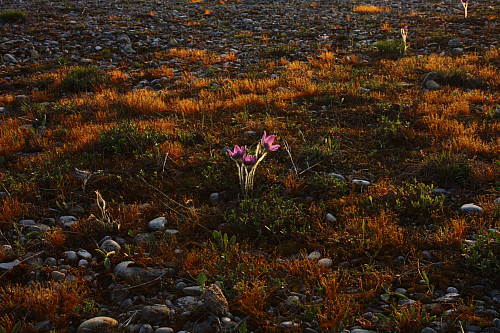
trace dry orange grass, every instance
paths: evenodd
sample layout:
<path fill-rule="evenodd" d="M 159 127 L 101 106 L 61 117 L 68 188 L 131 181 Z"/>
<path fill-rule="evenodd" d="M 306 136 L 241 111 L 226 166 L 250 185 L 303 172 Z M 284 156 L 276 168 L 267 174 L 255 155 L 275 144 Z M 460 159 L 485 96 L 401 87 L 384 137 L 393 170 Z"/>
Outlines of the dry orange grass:
<path fill-rule="evenodd" d="M 4 308 L 0 313 L 0 326 L 7 328 L 10 322 L 16 322 L 24 318 L 24 314 L 28 313 L 33 320 L 38 321 L 46 320 L 57 321 L 64 321 L 67 315 L 73 311 L 74 307 L 81 304 L 88 291 L 84 284 L 54 283 L 49 282 L 47 286 L 36 283 L 26 286 L 9 286 L 0 288 L 0 299 L 4 305 L 9 304 L 10 308 Z M 12 318 L 13 313 L 17 314 L 15 319 Z"/>
<path fill-rule="evenodd" d="M 389 12 L 390 10 L 389 8 L 385 7 L 380 7 L 372 5 L 361 5 L 353 8 L 354 13 L 355 12 L 364 13 L 372 13 Z"/>

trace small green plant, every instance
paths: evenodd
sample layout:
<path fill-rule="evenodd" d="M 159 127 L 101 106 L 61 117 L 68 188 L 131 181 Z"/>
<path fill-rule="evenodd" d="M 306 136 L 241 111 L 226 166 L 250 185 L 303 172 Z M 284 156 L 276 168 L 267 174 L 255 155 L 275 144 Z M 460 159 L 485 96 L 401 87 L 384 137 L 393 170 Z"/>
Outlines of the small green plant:
<path fill-rule="evenodd" d="M 269 47 L 267 50 L 267 54 L 270 56 L 280 57 L 289 56 L 297 52 L 297 48 L 295 46 L 287 45 L 282 44 L 274 47 Z"/>
<path fill-rule="evenodd" d="M 98 141 L 105 149 L 111 149 L 113 154 L 133 154 L 137 159 L 141 159 L 146 156 L 145 154 L 148 148 L 152 147 L 169 138 L 167 135 L 153 131 L 151 128 L 147 127 L 145 129 L 141 129 L 133 122 L 125 121 L 107 131 L 101 131 Z"/>
<path fill-rule="evenodd" d="M 424 158 L 424 163 L 435 170 L 442 181 L 460 181 L 465 182 L 469 177 L 472 166 L 470 162 L 465 155 L 459 155 L 453 154 L 448 151 L 442 151 L 428 157 Z"/>
<path fill-rule="evenodd" d="M 403 40 L 394 40 L 390 41 L 380 41 L 375 43 L 374 46 L 381 54 L 391 56 L 403 56 L 405 52 L 407 46 Z"/>
<path fill-rule="evenodd" d="M 114 251 L 108 252 L 103 251 L 99 249 L 94 249 L 103 256 L 104 256 L 104 260 L 103 263 L 106 269 L 110 270 L 112 266 L 110 258 L 110 256 L 115 254 L 115 252 Z"/>
<path fill-rule="evenodd" d="M 391 291 L 389 286 L 388 285 L 384 283 L 383 285 L 382 283 L 382 289 L 384 290 L 384 294 L 380 295 L 382 300 L 387 302 L 391 297 L 392 296 L 397 296 L 402 299 L 408 300 L 409 298 L 406 296 L 396 292 Z"/>
<path fill-rule="evenodd" d="M 27 15 L 24 11 L 20 10 L 8 10 L 0 12 L 0 22 L 5 23 L 11 23 L 15 22 L 26 21 Z"/>
<path fill-rule="evenodd" d="M 205 284 L 207 280 L 207 278 L 205 274 L 203 273 L 199 273 L 197 277 L 197 281 L 200 286 L 202 288 L 203 294 L 205 291 Z"/>
<path fill-rule="evenodd" d="M 62 81 L 62 89 L 69 93 L 75 93 L 91 91 L 95 90 L 103 85 L 108 82 L 108 77 L 104 73 L 104 72 L 95 66 L 76 66 L 69 71 L 67 75 Z"/>
<path fill-rule="evenodd" d="M 432 285 L 431 286 L 430 281 L 427 275 L 423 270 L 421 273 L 422 277 L 425 282 L 429 292 L 432 296 L 434 293 L 434 285 Z"/>
<path fill-rule="evenodd" d="M 447 33 L 446 34 L 442 28 L 440 28 L 435 32 L 430 34 L 429 39 L 430 42 L 434 42 L 439 44 L 442 43 L 446 43 L 454 37 L 453 34 Z"/>
<path fill-rule="evenodd" d="M 469 266 L 481 272 L 482 274 L 496 276 L 500 273 L 500 261 L 498 258 L 500 254 L 500 236 L 496 231 L 492 230 L 488 232 L 482 231 L 475 235 L 476 241 L 471 246 L 463 245 L 462 247 L 462 251 Z"/>

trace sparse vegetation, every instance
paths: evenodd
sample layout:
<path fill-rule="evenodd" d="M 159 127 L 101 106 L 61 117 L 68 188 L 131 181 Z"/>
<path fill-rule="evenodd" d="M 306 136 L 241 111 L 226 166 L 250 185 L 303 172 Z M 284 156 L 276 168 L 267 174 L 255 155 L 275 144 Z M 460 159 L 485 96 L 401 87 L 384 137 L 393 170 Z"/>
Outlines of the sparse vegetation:
<path fill-rule="evenodd" d="M 38 323 L 48 321 L 48 330 L 73 333 L 84 320 L 102 315 L 120 319 L 120 324 L 139 321 L 140 313 L 146 304 L 167 304 L 184 295 L 181 281 L 200 288 L 200 295 L 217 282 L 234 316 L 242 320 L 227 332 L 281 332 L 284 322 L 300 333 L 308 328 L 318 332 L 341 332 L 354 326 L 381 332 L 419 332 L 433 323 L 446 323 L 448 332 L 458 332 L 465 322 L 485 328 L 493 325 L 492 311 L 485 315 L 475 308 L 499 311 L 489 293 L 499 287 L 500 260 L 500 50 L 476 45 L 457 56 L 446 44 L 456 33 L 465 36 L 461 24 L 449 24 L 446 31 L 425 31 L 427 16 L 398 12 L 398 21 L 383 7 L 338 3 L 344 17 L 333 23 L 331 3 L 315 2 L 305 5 L 307 24 L 288 31 L 258 30 L 257 19 L 232 30 L 226 2 L 189 1 L 167 8 L 178 12 L 165 27 L 176 27 L 166 41 L 158 27 L 165 14 L 136 8 L 151 5 L 150 0 L 114 0 L 121 16 L 98 18 L 112 21 L 116 31 L 135 31 L 129 35 L 135 54 L 121 51 L 126 43 L 104 43 L 99 50 L 77 46 L 34 58 L 13 49 L 17 42 L 1 44 L 22 61 L 3 63 L 0 85 L 0 264 L 18 263 L 0 272 L 0 332 L 32 332 Z M 188 322 L 204 322 L 209 316 L 202 305 L 176 314 L 162 324 L 189 332 Z M 36 9 L 63 27 L 74 4 L 37 1 Z M 372 29 L 383 39 L 399 38 L 403 20 L 420 23 L 408 31 L 412 51 L 406 53 L 403 39 L 375 43 L 376 50 L 355 44 L 373 45 Z M 80 21 L 79 16 L 92 17 L 93 5 L 85 9 L 90 15 L 76 15 L 67 32 L 87 39 L 93 22 Z M 159 275 L 127 278 L 114 271 L 118 264 L 128 261 L 132 269 L 147 270 Z M 472 33 L 498 30 L 492 18 L 466 21 Z M 252 177 L 244 177 L 258 159 L 257 144 L 266 132 L 268 150 Z M 482 9 L 495 18 L 495 1 L 476 3 L 468 16 L 474 18 Z M 243 151 L 255 153 L 256 160 L 238 165 L 237 172 L 231 157 Z M 54 218 L 48 229 L 21 225 L 21 220 Z M 88 251 L 88 265 L 69 260 L 67 250 Z M 437 301 L 449 287 L 457 287 L 460 302 Z M 57 39 L 42 25 L 29 31 L 33 38 Z M 110 251 L 100 248 L 106 236 L 116 240 L 120 248 Z M 165 229 L 154 230 L 148 222 L 163 216 L 168 221 Z M 483 209 L 482 213 L 464 213 L 461 205 L 475 203 Z M 268 18 L 284 8 L 267 4 L 263 8 Z M 441 21 L 458 21 L 445 12 L 432 13 Z M 78 222 L 65 227 L 60 216 L 75 216 Z M 123 301 L 110 298 L 120 294 L 119 288 L 127 294 Z M 436 90 L 428 87 L 424 78 L 432 77 Z M 197 38 L 196 33 L 210 32 L 210 39 Z M 132 20 L 141 20 L 141 29 L 135 29 Z M 256 9 L 241 18 L 253 19 Z M 62 19 L 48 10 L 63 11 Z"/>
<path fill-rule="evenodd" d="M 4 11 L 0 11 L 0 22 L 5 23 L 9 23 L 26 21 L 27 15 L 27 13 L 21 10 L 8 10 Z"/>

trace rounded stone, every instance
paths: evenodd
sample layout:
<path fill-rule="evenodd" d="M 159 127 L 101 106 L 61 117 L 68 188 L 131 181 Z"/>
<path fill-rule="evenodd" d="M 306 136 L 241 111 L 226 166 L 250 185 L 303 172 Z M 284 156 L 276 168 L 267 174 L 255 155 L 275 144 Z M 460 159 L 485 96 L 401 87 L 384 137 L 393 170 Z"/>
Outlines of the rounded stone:
<path fill-rule="evenodd" d="M 332 266 L 333 265 L 333 261 L 331 259 L 327 258 L 323 258 L 318 261 L 318 267 L 323 268 L 328 268 Z"/>
<path fill-rule="evenodd" d="M 118 325 L 118 321 L 112 318 L 108 317 L 97 317 L 87 320 L 80 325 L 77 330 L 77 333 L 95 333 L 99 332 L 103 329 L 110 328 L 116 328 Z"/>
<path fill-rule="evenodd" d="M 44 267 L 51 266 L 56 266 L 57 264 L 57 260 L 55 258 L 51 257 L 48 257 L 44 260 L 43 265 Z"/>
<path fill-rule="evenodd" d="M 86 250 L 84 249 L 80 249 L 77 253 L 78 257 L 89 260 L 90 259 L 92 259 L 92 255 Z"/>
<path fill-rule="evenodd" d="M 370 186 L 371 184 L 370 182 L 365 180 L 353 179 L 352 182 L 353 184 L 361 186 Z"/>
<path fill-rule="evenodd" d="M 482 208 L 472 203 L 468 203 L 470 204 L 465 204 L 461 206 L 460 211 L 462 214 L 473 215 L 482 215 L 484 212 Z"/>
<path fill-rule="evenodd" d="M 170 315 L 170 311 L 168 307 L 164 306 L 145 306 L 142 310 L 141 314 L 142 316 L 142 320 L 147 323 L 153 323 L 162 322 L 166 320 L 169 316 Z"/>
<path fill-rule="evenodd" d="M 215 205 L 219 203 L 219 193 L 212 193 L 209 198 L 210 201 Z"/>
<path fill-rule="evenodd" d="M 310 260 L 317 260 L 321 259 L 322 256 L 320 252 L 318 251 L 312 251 L 314 252 L 309 253 L 308 258 Z"/>
<path fill-rule="evenodd" d="M 65 279 L 66 275 L 64 273 L 57 271 L 52 271 L 51 274 L 51 278 L 56 281 L 61 281 Z"/>
<path fill-rule="evenodd" d="M 421 331 L 421 333 L 438 333 L 435 330 L 429 327 L 425 327 L 427 328 L 423 328 Z"/>
<path fill-rule="evenodd" d="M 335 216 L 330 213 L 327 213 L 326 218 L 327 221 L 330 222 L 336 222 L 336 220 L 337 220 Z"/>
<path fill-rule="evenodd" d="M 200 286 L 191 286 L 189 287 L 184 287 L 182 290 L 184 294 L 191 296 L 201 296 L 203 293 L 203 291 Z"/>
<path fill-rule="evenodd" d="M 158 218 L 151 220 L 148 224 L 149 229 L 155 231 L 164 229 L 167 223 L 167 219 L 164 217 L 158 217 Z"/>
<path fill-rule="evenodd" d="M 108 239 L 103 242 L 100 247 L 101 249 L 102 250 L 109 253 L 110 252 L 114 251 L 116 253 L 120 252 L 121 248 L 121 246 L 115 241 L 111 239 Z"/>
<path fill-rule="evenodd" d="M 75 251 L 69 250 L 70 251 L 65 251 L 64 250 L 63 255 L 65 255 L 67 260 L 76 262 L 78 259 L 77 253 Z"/>
<path fill-rule="evenodd" d="M 61 216 L 59 219 L 59 223 L 64 227 L 69 227 L 74 224 L 78 222 L 78 219 L 74 216 Z"/>
<path fill-rule="evenodd" d="M 139 333 L 152 333 L 154 332 L 152 326 L 148 324 L 145 324 L 140 328 Z"/>
<path fill-rule="evenodd" d="M 453 287 L 448 287 L 446 291 L 448 293 L 454 293 L 458 294 L 459 292 L 457 288 Z"/>

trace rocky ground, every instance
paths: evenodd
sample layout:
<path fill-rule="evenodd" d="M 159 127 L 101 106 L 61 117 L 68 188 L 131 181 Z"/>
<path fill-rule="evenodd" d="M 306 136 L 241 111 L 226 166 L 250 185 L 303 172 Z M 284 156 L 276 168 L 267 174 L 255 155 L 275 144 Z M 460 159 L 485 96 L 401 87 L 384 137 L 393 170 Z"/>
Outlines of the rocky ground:
<path fill-rule="evenodd" d="M 459 56 L 498 47 L 500 30 L 498 1 L 471 2 L 467 10 L 474 20 L 463 18 L 463 5 L 458 1 L 376 1 L 376 5 L 386 7 L 388 11 L 375 14 L 354 12 L 353 8 L 362 2 L 340 1 L 193 1 L 143 1 L 139 0 L 61 1 L 37 0 L 29 1 L 5 0 L 0 3 L 0 10 L 19 9 L 28 13 L 26 22 L 0 24 L 0 51 L 3 61 L 0 67 L 0 92 L 28 104 L 41 86 L 29 77 L 55 72 L 65 66 L 93 64 L 104 70 L 118 69 L 126 75 L 126 89 L 147 89 L 158 90 L 176 88 L 180 78 L 187 70 L 194 79 L 220 74 L 237 78 L 258 70 L 262 59 L 307 61 L 323 48 L 333 50 L 345 57 L 355 55 L 368 64 L 381 56 L 372 48 L 376 41 L 401 38 L 399 29 L 408 25 L 409 53 L 416 56 L 433 54 Z M 151 266 L 138 267 L 131 259 L 113 263 L 114 282 L 107 281 L 109 274 L 102 274 L 103 259 L 82 248 L 65 248 L 64 258 L 55 258 L 43 252 L 26 252 L 22 262 L 29 266 L 32 281 L 44 277 L 54 281 L 82 280 L 92 288 L 105 285 L 108 290 L 101 296 L 107 300 L 91 320 L 68 319 L 66 332 L 96 332 L 105 327 L 125 332 L 156 333 L 174 332 L 243 331 L 247 314 L 233 315 L 218 287 L 211 285 L 204 294 L 195 277 L 188 279 L 179 277 L 171 290 L 152 295 L 143 290 L 150 284 L 155 284 L 165 276 L 174 277 L 181 274 L 170 269 Z M 431 296 L 424 290 L 408 290 L 402 287 L 386 293 L 402 305 L 420 301 L 429 314 L 442 313 L 444 308 L 451 312 L 469 311 L 491 325 L 482 328 L 464 323 L 462 332 L 500 332 L 500 288 L 479 280 L 467 290 L 480 295 L 482 300 L 467 308 L 461 301 L 465 291 L 452 286 L 434 291 Z M 281 294 L 282 302 L 268 312 L 279 318 L 277 330 L 293 330 L 313 333 L 321 331 L 317 321 L 304 319 L 299 324 L 290 318 L 289 313 L 306 313 L 299 305 L 309 296 L 299 291 Z M 79 207 L 65 207 L 66 215 L 36 221 L 28 219 L 17 221 L 17 228 L 8 232 L 4 239 L 21 239 L 29 234 L 45 232 L 55 226 L 70 228 L 82 214 Z M 169 229 L 165 218 L 159 217 L 148 224 L 149 229 L 128 239 L 111 235 L 92 241 L 104 252 L 124 252 L 127 245 L 147 243 L 155 231 L 162 230 L 175 235 L 179 230 Z M 391 305 L 373 300 L 362 315 L 364 323 L 375 331 L 385 331 L 380 314 L 386 313 Z M 173 48 L 208 50 L 210 55 L 205 61 L 192 62 L 188 57 L 164 56 Z M 173 68 L 173 76 L 152 80 L 145 79 L 140 71 L 163 66 Z M 317 252 L 310 252 L 307 259 L 301 254 L 278 260 L 312 260 L 322 267 L 331 267 L 332 261 Z M 448 324 L 431 319 L 421 333 L 448 332 Z M 42 332 L 54 329 L 51 321 L 32 322 L 33 329 Z M 18 259 L 1 263 L 0 270 L 10 272 L 22 261 Z M 463 214 L 483 214 L 481 207 L 473 205 L 463 207 Z M 12 108 L 0 107 L 0 112 L 7 117 L 21 111 L 20 105 Z M 347 323 L 344 332 L 361 333 L 369 331 Z M 267 69 L 266 75 L 272 78 L 281 73 L 278 67 Z M 360 293 L 360 287 L 354 279 L 349 287 L 352 294 Z M 142 282 L 131 286 L 127 281 L 132 276 L 139 277 Z M 4 252 L 15 251 L 8 241 L 2 243 Z M 341 263 L 342 267 L 356 266 L 360 263 L 354 261 Z M 432 254 L 427 250 L 426 259 L 434 265 Z M 469 234 L 466 242 L 473 243 L 478 240 Z M 422 289 L 431 287 L 422 279 Z M 216 203 L 219 199 L 217 194 L 210 198 Z M 395 258 L 404 264 L 406 257 Z M 76 174 L 77 178 L 85 179 L 86 175 Z M 322 298 L 314 301 L 321 305 Z M 335 219 L 330 213 L 327 219 Z"/>

